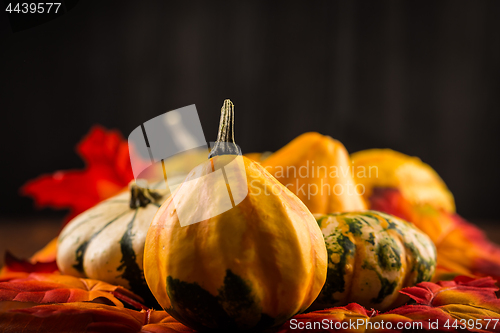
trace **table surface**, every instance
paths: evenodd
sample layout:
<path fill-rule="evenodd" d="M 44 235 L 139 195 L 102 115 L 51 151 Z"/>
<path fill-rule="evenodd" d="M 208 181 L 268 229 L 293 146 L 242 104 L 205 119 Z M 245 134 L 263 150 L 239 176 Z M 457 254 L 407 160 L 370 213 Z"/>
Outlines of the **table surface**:
<path fill-rule="evenodd" d="M 8 250 L 18 258 L 28 258 L 35 252 L 41 248 L 57 235 L 60 230 L 61 223 L 61 219 L 32 217 L 0 217 L 0 268 L 3 264 L 5 251 Z M 475 224 L 485 231 L 490 240 L 494 241 L 495 243 L 500 244 L 500 222 L 494 221 L 474 221 Z"/>

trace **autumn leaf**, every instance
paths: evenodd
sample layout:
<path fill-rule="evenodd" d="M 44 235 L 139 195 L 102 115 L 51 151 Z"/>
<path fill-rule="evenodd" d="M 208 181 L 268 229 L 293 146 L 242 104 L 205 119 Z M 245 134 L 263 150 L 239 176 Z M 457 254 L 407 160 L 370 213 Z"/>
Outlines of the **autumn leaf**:
<path fill-rule="evenodd" d="M 101 201 L 118 193 L 134 178 L 130 162 L 128 144 L 117 130 L 107 130 L 100 126 L 94 126 L 77 146 L 76 150 L 87 166 L 82 170 L 58 171 L 52 174 L 44 175 L 29 181 L 21 188 L 21 194 L 32 197 L 38 207 L 50 207 L 56 209 L 69 209 L 70 211 L 67 221 Z"/>
<path fill-rule="evenodd" d="M 30 259 L 30 263 L 45 262 L 43 263 L 56 261 L 57 251 L 58 238 L 56 237 L 53 239 L 46 245 L 41 249 L 35 253 L 33 255 Z"/>
<path fill-rule="evenodd" d="M 147 323 L 142 328 L 140 332 L 143 333 L 166 333 L 189 332 L 197 332 L 179 322 L 167 313 L 164 311 L 153 311 L 152 309 L 147 317 Z"/>
<path fill-rule="evenodd" d="M 9 301 L 0 301 L 0 312 L 3 312 L 16 309 L 27 308 L 39 305 L 38 303 L 33 302 L 29 302 Z"/>
<path fill-rule="evenodd" d="M 8 251 L 5 252 L 4 265 L 0 271 L 0 282 L 7 281 L 18 278 L 24 278 L 28 277 L 30 273 L 38 272 L 39 273 L 51 273 L 58 272 L 58 269 L 55 257 L 55 252 L 52 256 L 52 253 L 46 254 L 46 250 L 50 252 L 54 249 L 46 249 L 53 247 L 53 240 L 46 247 L 38 252 L 28 260 L 20 259 L 17 258 Z M 39 260 L 49 260 L 47 261 L 37 261 Z"/>
<path fill-rule="evenodd" d="M 11 272 L 21 272 L 30 273 L 34 272 L 45 273 L 52 273 L 58 271 L 57 265 L 55 261 L 56 260 L 52 260 L 47 262 L 41 262 L 37 261 L 33 263 L 31 261 L 23 260 L 17 258 L 8 251 L 6 251 L 4 260 L 6 269 Z"/>
<path fill-rule="evenodd" d="M 31 273 L 28 276 L 9 280 L 10 281 L 0 282 L 0 301 L 12 301 L 42 303 L 59 303 L 89 301 L 94 301 L 97 299 L 102 298 L 119 307 L 123 307 L 123 302 L 139 309 L 146 308 L 142 305 L 143 299 L 124 288 L 119 286 L 115 286 L 98 280 L 79 278 L 67 275 L 38 273 Z"/>
<path fill-rule="evenodd" d="M 368 310 L 357 304 L 352 303 L 344 307 L 339 307 L 297 315 L 279 329 L 279 333 L 304 332 L 401 332 L 406 329 L 415 331 L 420 330 L 458 331 L 464 329 L 481 332 L 500 332 L 500 302 L 495 293 L 498 289 L 495 284 L 495 280 L 491 278 L 474 279 L 460 275 L 452 281 L 441 281 L 437 283 L 427 282 L 420 283 L 416 286 L 404 289 L 402 293 L 407 295 L 414 300 L 415 304 L 408 304 L 384 313 L 379 313 L 374 310 Z"/>
<path fill-rule="evenodd" d="M 446 324 L 456 324 L 460 327 L 475 331 L 500 332 L 500 302 L 495 293 L 498 289 L 495 284 L 496 281 L 489 277 L 480 279 L 475 279 L 463 276 L 459 276 L 452 281 L 441 281 L 437 283 L 427 282 L 423 282 L 414 287 L 407 288 L 400 292 L 407 295 L 417 302 L 418 305 L 406 305 L 388 312 L 388 314 L 396 314 L 404 316 L 414 320 L 428 321 L 438 319 L 440 328 L 442 327 L 446 328 Z"/>
<path fill-rule="evenodd" d="M 52 273 L 58 271 L 56 260 L 57 250 L 57 236 L 43 248 L 35 253 L 29 260 L 26 260 L 17 258 L 8 251 L 5 252 L 4 265 L 0 270 L 0 282 L 7 281 L 16 278 L 27 277 L 31 273 L 37 272 L 40 273 Z"/>
<path fill-rule="evenodd" d="M 465 328 L 471 331 L 492 332 L 500 332 L 500 301 L 495 294 L 497 288 L 494 280 L 490 278 L 476 279 L 460 276 L 451 281 L 442 281 L 437 283 L 423 282 L 414 287 L 404 289 L 403 293 L 413 299 L 415 304 L 405 305 L 388 312 L 380 313 L 374 310 L 368 310 L 358 304 L 352 303 L 345 306 L 312 312 L 298 315 L 272 332 L 278 333 L 301 332 L 399 332 L 406 330 L 415 331 L 424 329 L 442 331 L 459 331 Z M 178 322 L 164 311 L 143 310 L 139 312 L 127 308 L 84 302 L 43 305 L 28 307 L 22 302 L 18 306 L 10 304 L 2 311 L 0 306 L 0 331 L 5 332 L 116 332 L 159 333 L 193 332 L 195 331 Z"/>
<path fill-rule="evenodd" d="M 338 307 L 301 314 L 295 316 L 288 322 L 282 325 L 278 332 L 279 333 L 288 333 L 300 331 L 306 332 L 332 332 L 336 331 L 355 332 L 364 332 L 364 328 L 358 328 L 355 324 L 359 321 L 366 321 L 368 320 L 377 313 L 375 310 L 369 311 L 357 303 L 351 303 L 343 307 Z"/>
<path fill-rule="evenodd" d="M 179 323 L 164 311 L 157 311 L 149 310 L 137 311 L 100 304 L 79 302 L 74 303 L 43 305 L 27 308 L 0 312 L 0 332 L 12 333 L 74 332 L 103 333 L 161 333 L 194 332 L 193 330 Z"/>

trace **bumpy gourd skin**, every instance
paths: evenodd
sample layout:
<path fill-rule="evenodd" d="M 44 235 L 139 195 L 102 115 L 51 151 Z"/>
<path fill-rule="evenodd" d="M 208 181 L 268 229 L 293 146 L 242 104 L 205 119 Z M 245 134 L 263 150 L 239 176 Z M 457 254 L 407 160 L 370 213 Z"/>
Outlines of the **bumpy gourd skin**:
<path fill-rule="evenodd" d="M 260 329 L 281 324 L 294 315 L 307 309 L 319 293 L 326 279 L 327 256 L 323 238 L 315 219 L 300 200 L 259 165 L 245 157 L 241 157 L 245 168 L 247 184 L 237 183 L 241 186 L 248 186 L 248 196 L 235 207 L 219 215 L 197 223 L 181 227 L 176 211 L 187 207 L 196 210 L 211 209 L 227 192 L 226 186 L 208 186 L 200 176 L 212 173 L 214 165 L 225 164 L 232 156 L 215 156 L 193 170 L 184 182 L 173 195 L 178 196 L 177 207 L 173 207 L 175 200 L 171 197 L 163 204 L 151 224 L 146 240 L 144 259 L 145 276 L 151 290 L 163 308 L 179 321 L 195 329 L 236 330 Z M 229 174 L 228 184 L 234 184 Z M 239 189 L 230 188 L 234 192 Z"/>
<path fill-rule="evenodd" d="M 282 148 L 264 160 L 262 164 L 269 172 L 301 199 L 313 214 L 323 214 L 339 212 L 366 210 L 366 207 L 361 195 L 362 189 L 357 189 L 352 176 L 352 167 L 347 151 L 341 142 L 315 132 L 309 132 L 299 136 Z"/>
<path fill-rule="evenodd" d="M 380 310 L 386 310 L 399 305 L 406 300 L 399 292 L 402 288 L 412 286 L 417 283 L 430 280 L 435 270 L 436 262 L 436 251 L 434 245 L 428 236 L 409 223 L 393 216 L 375 211 L 366 211 L 316 216 L 324 237 L 328 253 L 328 265 L 327 280 L 320 295 L 313 305 L 313 308 L 324 308 L 344 305 L 353 302 L 358 303 L 368 308 L 374 308 Z"/>

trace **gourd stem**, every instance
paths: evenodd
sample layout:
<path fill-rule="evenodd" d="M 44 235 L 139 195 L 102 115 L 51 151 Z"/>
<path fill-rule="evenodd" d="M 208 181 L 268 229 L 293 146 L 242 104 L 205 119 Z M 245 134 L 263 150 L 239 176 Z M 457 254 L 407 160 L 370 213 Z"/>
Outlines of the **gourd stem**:
<path fill-rule="evenodd" d="M 221 110 L 221 114 L 218 133 L 217 140 L 209 155 L 209 159 L 215 156 L 226 155 L 241 155 L 241 150 L 236 144 L 234 138 L 234 104 L 228 99 L 226 99 L 223 104 Z"/>
<path fill-rule="evenodd" d="M 141 207 L 145 207 L 152 202 L 154 202 L 161 198 L 160 194 L 153 190 L 139 186 L 134 180 L 129 185 L 130 190 L 131 194 L 129 205 L 131 209 L 135 209 Z"/>

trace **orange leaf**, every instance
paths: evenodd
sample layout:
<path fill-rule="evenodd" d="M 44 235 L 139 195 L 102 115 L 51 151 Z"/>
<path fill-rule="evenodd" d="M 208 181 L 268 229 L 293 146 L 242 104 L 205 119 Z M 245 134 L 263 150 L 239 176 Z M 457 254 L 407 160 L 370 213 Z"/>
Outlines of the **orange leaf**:
<path fill-rule="evenodd" d="M 42 273 L 51 273 L 58 272 L 57 264 L 55 258 L 49 261 L 45 262 L 41 262 L 29 259 L 31 261 L 19 259 L 14 256 L 8 251 L 6 251 L 4 260 L 5 264 L 0 271 L 0 282 L 7 281 L 18 278 L 25 278 L 31 273 L 37 272 Z"/>
<path fill-rule="evenodd" d="M 339 307 L 316 311 L 295 316 L 289 322 L 282 325 L 278 332 L 279 333 L 304 332 L 340 332 L 344 331 L 357 332 L 364 332 L 364 328 L 357 326 L 358 320 L 365 321 L 370 320 L 370 317 L 376 314 L 376 311 L 368 311 L 363 307 L 355 303 L 351 303 L 343 307 Z"/>
<path fill-rule="evenodd" d="M 66 275 L 38 273 L 32 273 L 26 277 L 15 279 L 5 282 L 0 282 L 0 301 L 13 301 L 43 303 L 64 303 L 69 302 L 92 301 L 101 298 L 105 299 L 116 306 L 123 307 L 122 301 L 136 308 L 146 308 L 142 305 L 143 299 L 124 288 L 96 280 L 79 278 Z"/>
<path fill-rule="evenodd" d="M 16 309 L 27 308 L 39 305 L 38 303 L 30 302 L 9 301 L 0 301 L 0 312 L 8 311 L 11 310 Z"/>
<path fill-rule="evenodd" d="M 471 331 L 500 332 L 500 301 L 496 296 L 495 292 L 497 288 L 494 280 L 490 278 L 477 279 L 461 276 L 451 281 L 442 281 L 437 283 L 423 282 L 414 287 L 404 289 L 402 293 L 412 298 L 417 303 L 403 306 L 381 314 L 373 310 L 369 311 L 357 304 L 351 303 L 344 307 L 339 307 L 298 315 L 279 328 L 279 333 L 306 332 L 400 332 L 404 330 L 417 331 L 423 330 L 456 331 L 465 328 Z"/>
<path fill-rule="evenodd" d="M 404 289 L 402 293 L 407 295 L 416 301 L 420 305 L 407 305 L 393 310 L 387 313 L 402 315 L 413 320 L 421 320 L 427 322 L 437 319 L 440 328 L 446 328 L 446 323 L 451 324 L 456 324 L 460 327 L 468 329 L 472 331 L 500 331 L 500 299 L 497 298 L 495 293 L 498 289 L 495 284 L 495 280 L 489 277 L 480 279 L 474 279 L 463 276 L 458 276 L 452 281 L 441 281 L 437 283 L 427 282 L 420 283 L 416 286 Z"/>
<path fill-rule="evenodd" d="M 153 333 L 195 332 L 179 323 L 163 311 L 144 310 L 140 312 L 124 308 L 120 308 L 101 304 L 79 302 L 63 304 L 42 305 L 29 308 L 0 312 L 0 332 L 25 333 L 64 332 L 116 333 Z"/>
<path fill-rule="evenodd" d="M 373 310 L 368 310 L 357 304 L 352 303 L 345 306 L 298 315 L 277 329 L 277 333 L 296 332 L 399 332 L 406 330 L 421 330 L 458 331 L 466 327 L 469 331 L 500 332 L 500 300 L 495 296 L 496 287 L 492 278 L 474 279 L 466 277 L 458 277 L 453 281 L 442 281 L 438 283 L 425 282 L 404 290 L 404 293 L 414 299 L 417 304 L 405 305 L 388 312 L 380 314 Z M 181 324 L 163 311 L 144 310 L 140 312 L 120 307 L 115 307 L 101 304 L 76 302 L 63 304 L 42 305 L 26 308 L 24 303 L 9 305 L 0 311 L 0 331 L 5 332 L 118 332 L 159 333 L 192 332 L 195 331 Z"/>
<path fill-rule="evenodd" d="M 34 254 L 30 259 L 31 263 L 56 261 L 57 249 L 58 238 L 56 237 L 53 239 L 46 245 L 41 249 Z"/>
<path fill-rule="evenodd" d="M 147 324 L 142 327 L 141 333 L 166 333 L 189 332 L 195 332 L 194 330 L 182 324 L 168 314 L 164 311 L 149 311 L 149 318 Z"/>
<path fill-rule="evenodd" d="M 121 191 L 133 178 L 133 173 L 131 167 L 127 141 L 123 139 L 118 131 L 107 130 L 100 126 L 94 126 L 78 145 L 76 150 L 87 166 L 82 170 L 59 171 L 49 175 L 43 175 L 26 183 L 21 189 L 21 194 L 33 197 L 37 206 L 42 207 L 50 207 L 56 209 L 69 209 L 70 213 L 67 220 L 86 210 L 101 201 Z"/>
<path fill-rule="evenodd" d="M 57 250 L 57 237 L 48 243 L 45 247 L 38 251 L 29 260 L 18 259 L 8 251 L 6 251 L 4 260 L 5 264 L 0 271 L 0 281 L 7 281 L 16 278 L 27 277 L 31 272 L 53 273 L 58 271 L 56 260 Z"/>
<path fill-rule="evenodd" d="M 50 273 L 58 271 L 57 265 L 55 260 L 47 262 L 37 262 L 33 263 L 29 261 L 19 259 L 14 256 L 8 251 L 6 251 L 5 256 L 5 266 L 8 270 L 12 272 L 25 272 L 29 273 L 34 272 L 46 273 Z"/>

